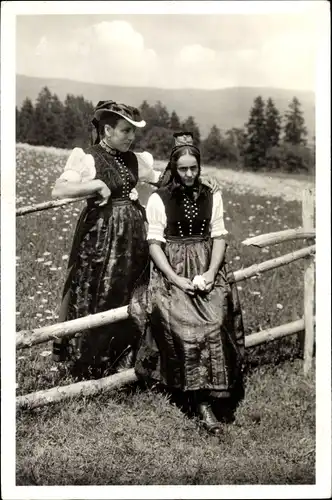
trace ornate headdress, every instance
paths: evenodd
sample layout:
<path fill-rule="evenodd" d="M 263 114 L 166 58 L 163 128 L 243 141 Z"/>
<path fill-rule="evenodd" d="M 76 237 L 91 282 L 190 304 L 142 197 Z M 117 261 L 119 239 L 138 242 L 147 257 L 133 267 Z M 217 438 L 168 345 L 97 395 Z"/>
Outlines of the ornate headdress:
<path fill-rule="evenodd" d="M 183 132 L 178 132 L 173 134 L 174 140 L 174 145 L 171 152 L 170 159 L 172 158 L 173 154 L 181 148 L 185 146 L 189 146 L 197 151 L 198 154 L 200 154 L 199 150 L 194 144 L 193 134 L 191 132 L 187 131 L 181 131 Z"/>
<path fill-rule="evenodd" d="M 174 140 L 174 147 L 178 146 L 187 145 L 194 145 L 193 138 L 193 134 L 190 132 L 184 131 L 182 132 L 178 132 L 173 134 Z"/>
<path fill-rule="evenodd" d="M 161 177 L 159 183 L 159 187 L 164 186 L 169 184 L 173 176 L 176 174 L 172 173 L 172 159 L 174 154 L 178 151 L 188 146 L 191 150 L 195 150 L 197 156 L 200 157 L 200 150 L 194 145 L 193 134 L 187 131 L 178 132 L 173 134 L 174 140 L 174 145 L 171 152 L 169 162 L 164 172 Z"/>

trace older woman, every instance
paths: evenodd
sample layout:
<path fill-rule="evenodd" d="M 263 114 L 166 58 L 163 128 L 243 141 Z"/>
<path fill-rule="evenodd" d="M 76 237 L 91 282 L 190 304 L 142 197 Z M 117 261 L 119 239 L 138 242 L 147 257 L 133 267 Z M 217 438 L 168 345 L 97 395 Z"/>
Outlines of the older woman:
<path fill-rule="evenodd" d="M 212 408 L 214 404 L 229 400 L 241 375 L 244 341 L 242 319 L 237 292 L 232 273 L 225 259 L 226 246 L 221 191 L 212 193 L 200 182 L 200 151 L 193 145 L 192 137 L 188 133 L 176 136 L 176 145 L 173 149 L 164 179 L 164 185 L 150 196 L 146 209 L 148 224 L 148 238 L 150 254 L 153 262 L 150 281 L 147 290 L 142 287 L 132 300 L 130 312 L 140 326 L 143 333 L 135 367 L 138 377 L 160 383 L 173 391 L 179 391 L 190 398 L 204 426 L 216 435 L 222 430 Z"/>
<path fill-rule="evenodd" d="M 69 157 L 63 173 L 56 182 L 52 196 L 59 198 L 81 196 L 89 196 L 87 204 L 78 220 L 69 261 L 68 274 L 64 289 L 59 321 L 65 321 L 127 305 L 135 284 L 148 268 L 149 256 L 143 208 L 138 201 L 135 187 L 138 181 L 157 183 L 161 173 L 152 170 L 153 158 L 149 153 L 135 153 L 130 150 L 135 134 L 135 129 L 146 126 L 136 108 L 111 101 L 99 101 L 92 122 L 95 128 L 95 138 L 94 145 L 86 149 L 75 148 Z M 74 372 L 80 376 L 94 373 L 97 377 L 132 365 L 139 333 L 134 323 L 130 319 L 125 322 L 100 327 L 82 332 L 70 341 L 63 339 L 53 343 L 54 360 L 72 360 Z"/>

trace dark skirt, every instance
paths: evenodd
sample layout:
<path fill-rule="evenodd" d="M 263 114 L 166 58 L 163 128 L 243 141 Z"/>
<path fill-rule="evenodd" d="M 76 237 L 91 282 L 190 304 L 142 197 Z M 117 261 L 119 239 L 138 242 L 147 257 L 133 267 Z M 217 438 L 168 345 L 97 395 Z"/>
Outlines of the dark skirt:
<path fill-rule="evenodd" d="M 104 207 L 86 207 L 82 212 L 75 231 L 61 307 L 59 321 L 67 321 L 119 307 L 128 305 L 135 284 L 141 277 L 148 265 L 149 256 L 143 215 L 137 204 L 127 200 L 113 200 L 111 205 Z M 59 360 L 72 360 L 84 366 L 106 366 L 112 371 L 124 355 L 137 346 L 139 332 L 134 322 L 129 318 L 128 320 L 81 332 L 71 339 L 64 339 L 54 342 L 54 359 Z"/>
<path fill-rule="evenodd" d="M 228 397 L 238 382 L 243 362 L 244 346 L 244 332 L 238 294 L 233 274 L 228 264 L 224 262 L 218 272 L 214 287 L 209 294 L 197 293 L 193 298 L 168 281 L 156 267 L 152 266 L 149 286 L 145 291 L 143 285 L 140 291 L 136 291 L 130 306 L 130 313 L 140 327 L 142 336 L 135 366 L 135 370 L 138 377 L 159 383 L 165 386 L 183 391 L 208 391 L 215 397 Z M 208 270 L 212 249 L 212 239 L 204 240 L 167 241 L 164 251 L 171 266 L 176 273 L 192 280 L 196 275 L 200 275 Z"/>

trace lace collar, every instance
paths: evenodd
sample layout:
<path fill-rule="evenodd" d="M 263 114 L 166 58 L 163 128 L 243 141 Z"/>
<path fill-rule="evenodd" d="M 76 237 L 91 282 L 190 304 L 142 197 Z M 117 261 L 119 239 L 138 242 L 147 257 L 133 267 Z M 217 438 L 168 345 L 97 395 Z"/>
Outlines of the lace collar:
<path fill-rule="evenodd" d="M 119 153 L 119 151 L 115 149 L 110 147 L 106 142 L 103 138 L 99 143 L 101 147 L 109 153 L 114 156 L 117 156 Z"/>

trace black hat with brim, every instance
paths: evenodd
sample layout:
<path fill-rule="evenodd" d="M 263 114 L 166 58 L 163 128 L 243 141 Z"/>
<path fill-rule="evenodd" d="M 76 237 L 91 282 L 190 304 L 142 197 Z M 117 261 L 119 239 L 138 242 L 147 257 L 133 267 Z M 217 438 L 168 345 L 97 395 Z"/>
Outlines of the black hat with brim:
<path fill-rule="evenodd" d="M 146 123 L 141 117 L 139 110 L 137 108 L 123 104 L 119 104 L 114 101 L 108 100 L 110 101 L 99 101 L 95 109 L 94 117 L 98 122 L 103 114 L 107 113 L 111 113 L 116 114 L 127 121 L 131 124 L 136 127 L 141 128 L 145 127 Z"/>

